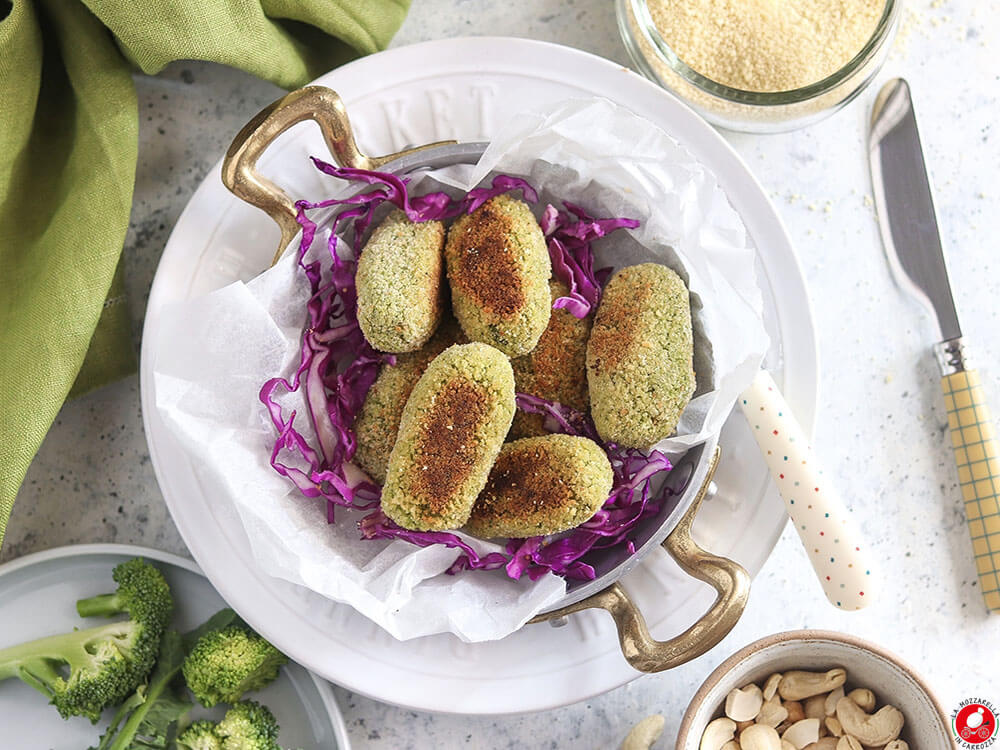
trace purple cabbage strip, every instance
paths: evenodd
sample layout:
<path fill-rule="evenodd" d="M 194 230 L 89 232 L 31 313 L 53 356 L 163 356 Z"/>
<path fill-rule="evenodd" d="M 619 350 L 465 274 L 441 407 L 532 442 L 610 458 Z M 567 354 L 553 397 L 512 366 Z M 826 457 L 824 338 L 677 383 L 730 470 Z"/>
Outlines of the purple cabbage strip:
<path fill-rule="evenodd" d="M 507 557 L 501 553 L 494 552 L 481 556 L 469 545 L 454 533 L 438 531 L 414 531 L 399 527 L 379 509 L 363 518 L 359 525 L 364 539 L 401 539 L 417 546 L 424 547 L 441 544 L 447 547 L 460 549 L 463 554 L 458 557 L 449 568 L 447 572 L 453 574 L 465 569 L 488 570 L 496 569 L 507 564 Z"/>
<path fill-rule="evenodd" d="M 501 174 L 494 177 L 490 188 L 475 188 L 469 191 L 465 198 L 458 202 L 458 213 L 472 213 L 483 204 L 494 197 L 515 190 L 521 190 L 525 200 L 531 203 L 536 203 L 538 199 L 537 193 L 531 185 L 521 178 Z"/>
<path fill-rule="evenodd" d="M 461 551 L 447 572 L 503 569 L 510 578 L 535 580 L 550 572 L 571 579 L 594 579 L 595 570 L 580 559 L 590 551 L 624 543 L 630 554 L 636 550 L 630 535 L 640 521 L 659 512 L 670 491 L 651 496 L 652 479 L 671 468 L 666 456 L 654 450 L 650 455 L 602 443 L 589 417 L 564 405 L 524 393 L 517 394 L 518 409 L 544 415 L 549 431 L 589 437 L 605 447 L 616 476 L 611 495 L 594 517 L 573 531 L 552 540 L 541 537 L 507 541 L 506 553 L 481 554 L 455 534 L 447 532 L 420 532 L 402 529 L 380 510 L 380 488 L 351 462 L 357 445 L 352 425 L 382 364 L 395 364 L 395 357 L 374 350 L 364 338 L 356 317 L 355 257 L 342 257 L 337 239 L 343 227 L 353 229 L 355 249 L 370 225 L 376 209 L 385 201 L 404 211 L 412 221 L 443 220 L 474 211 L 494 196 L 520 189 L 527 201 L 538 202 L 537 192 L 523 179 L 505 175 L 495 176 L 490 187 L 475 189 L 456 201 L 442 191 L 412 198 L 407 191 L 408 180 L 391 174 L 337 167 L 313 157 L 314 166 L 328 175 L 374 188 L 348 197 L 317 202 L 299 201 L 297 219 L 303 230 L 297 260 L 310 285 L 299 364 L 290 380 L 278 377 L 266 381 L 259 394 L 277 434 L 270 461 L 274 470 L 291 481 L 305 497 L 326 499 L 328 521 L 333 523 L 335 506 L 372 511 L 358 523 L 363 539 L 399 539 L 421 547 L 438 544 Z M 565 307 L 581 319 L 597 305 L 606 270 L 594 271 L 591 241 L 619 228 L 639 225 L 631 219 L 594 219 L 574 204 L 564 203 L 566 213 L 548 205 L 540 222 L 546 236 L 556 276 L 570 286 L 570 296 L 557 300 L 553 307 Z M 343 207 L 332 220 L 327 245 L 329 259 L 328 280 L 324 280 L 321 261 L 305 262 L 318 228 L 306 212 L 334 206 Z M 279 393 L 301 390 L 319 446 L 313 447 L 295 427 L 296 411 L 285 414 L 278 400 Z"/>
<path fill-rule="evenodd" d="M 539 224 L 546 238 L 554 275 L 569 287 L 569 295 L 557 299 L 552 306 L 556 309 L 566 309 L 579 320 L 587 316 L 599 303 L 602 285 L 610 274 L 610 269 L 594 270 L 592 242 L 619 228 L 637 228 L 640 221 L 626 218 L 595 219 L 575 204 L 563 201 L 566 211 L 559 211 L 552 205 L 546 206 Z"/>

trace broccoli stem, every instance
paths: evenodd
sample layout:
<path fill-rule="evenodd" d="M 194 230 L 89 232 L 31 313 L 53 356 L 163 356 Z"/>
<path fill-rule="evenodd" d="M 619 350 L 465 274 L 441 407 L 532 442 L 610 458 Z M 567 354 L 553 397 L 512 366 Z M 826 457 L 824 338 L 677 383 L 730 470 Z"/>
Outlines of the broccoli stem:
<path fill-rule="evenodd" d="M 41 639 L 0 650 L 0 681 L 12 678 L 18 678 L 44 695 L 51 700 L 54 696 L 53 686 L 62 678 L 55 665 L 64 663 L 72 669 L 80 668 L 90 662 L 90 657 L 83 645 L 84 641 L 89 639 L 92 631 L 78 631 L 68 634 L 62 634 Z M 103 627 L 94 630 L 93 634 L 98 635 L 107 629 Z"/>
<path fill-rule="evenodd" d="M 78 614 L 82 617 L 104 616 L 106 617 L 120 614 L 124 609 L 122 601 L 117 593 L 105 594 L 78 600 L 76 605 Z"/>
<path fill-rule="evenodd" d="M 51 698 L 51 690 L 46 690 L 43 685 L 51 685 L 62 677 L 55 665 L 64 663 L 71 671 L 84 668 L 93 664 L 93 658 L 87 649 L 87 645 L 107 639 L 117 639 L 125 636 L 127 623 L 116 623 L 50 636 L 0 649 L 0 681 L 15 677 L 23 680 Z"/>
<path fill-rule="evenodd" d="M 132 750 L 143 744 L 138 736 L 146 720 L 158 710 L 157 705 L 160 700 L 170 698 L 171 684 L 180 672 L 184 656 L 181 636 L 175 631 L 168 631 L 163 637 L 156 666 L 147 683 L 144 691 L 140 691 L 126 702 L 133 709 L 117 734 L 114 732 L 117 725 L 123 718 L 124 704 L 116 715 L 113 724 L 102 738 L 98 750 Z M 179 719 L 190 707 L 190 703 L 173 700 L 174 706 L 180 710 L 177 714 L 164 716 L 162 710 L 155 721 L 163 723 L 158 727 L 166 736 L 169 726 Z"/>
<path fill-rule="evenodd" d="M 90 630 L 79 631 L 42 638 L 37 640 L 0 650 L 0 680 L 15 677 L 20 677 L 22 668 L 38 666 L 39 672 L 44 672 L 43 676 L 52 677 L 58 676 L 50 662 L 62 662 L 73 668 L 78 668 L 90 663 L 91 659 L 84 646 L 88 642 L 105 634 L 107 625 Z"/>

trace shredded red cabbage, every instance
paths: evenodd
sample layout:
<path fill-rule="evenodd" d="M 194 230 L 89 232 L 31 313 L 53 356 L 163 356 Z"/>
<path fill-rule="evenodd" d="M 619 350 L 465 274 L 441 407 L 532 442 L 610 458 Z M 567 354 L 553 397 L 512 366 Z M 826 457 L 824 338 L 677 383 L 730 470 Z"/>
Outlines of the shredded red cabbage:
<path fill-rule="evenodd" d="M 358 526 L 364 539 L 399 539 L 423 547 L 438 544 L 461 551 L 448 571 L 504 569 L 513 580 L 525 575 L 534 581 L 549 571 L 570 579 L 594 579 L 594 569 L 580 559 L 591 550 L 623 544 L 631 554 L 636 549 L 630 535 L 641 520 L 657 514 L 671 493 L 668 488 L 652 496 L 652 478 L 672 468 L 666 456 L 656 450 L 648 455 L 602 443 L 588 416 L 560 404 L 526 394 L 517 394 L 518 408 L 545 415 L 549 431 L 586 436 L 604 446 L 616 475 L 611 495 L 594 517 L 562 537 L 509 540 L 504 553 L 481 554 L 455 534 L 447 532 L 419 532 L 403 529 L 386 517 L 379 507 L 380 488 L 351 463 L 357 444 L 351 427 L 382 364 L 394 364 L 395 358 L 372 348 L 364 338 L 356 317 L 355 269 L 358 251 L 341 254 L 337 236 L 348 227 L 353 230 L 354 247 L 358 249 L 378 207 L 386 201 L 404 211 L 412 221 L 444 220 L 474 211 L 493 196 L 519 189 L 528 202 L 538 202 L 537 192 L 523 179 L 498 174 L 489 187 L 475 189 L 459 200 L 441 192 L 410 197 L 406 187 L 409 180 L 390 174 L 335 166 L 313 157 L 313 164 L 323 173 L 374 188 L 343 199 L 296 202 L 302 233 L 297 260 L 311 287 L 298 367 L 290 379 L 272 378 L 263 385 L 259 395 L 278 434 L 270 458 L 271 467 L 294 484 L 305 497 L 326 499 L 328 522 L 333 522 L 336 506 L 371 511 Z M 606 271 L 594 271 L 591 241 L 617 228 L 639 226 L 631 219 L 594 219 L 579 207 L 565 202 L 566 213 L 547 205 L 541 221 L 556 274 L 570 289 L 570 296 L 555 301 L 554 308 L 564 307 L 582 319 L 598 302 Z M 332 220 L 327 241 L 329 268 L 325 275 L 320 260 L 305 261 L 319 227 L 307 215 L 312 210 L 343 206 Z M 313 447 L 295 426 L 296 411 L 286 414 L 277 399 L 280 393 L 301 390 L 318 445 Z"/>
<path fill-rule="evenodd" d="M 555 276 L 569 287 L 569 295 L 556 299 L 553 308 L 565 308 L 579 320 L 587 316 L 599 303 L 602 287 L 611 271 L 607 268 L 594 271 L 594 257 L 591 242 L 619 228 L 635 228 L 639 226 L 638 220 L 626 218 L 595 219 L 580 207 L 563 200 L 566 211 L 560 211 L 548 204 L 539 223 L 546 237 L 550 258 Z"/>

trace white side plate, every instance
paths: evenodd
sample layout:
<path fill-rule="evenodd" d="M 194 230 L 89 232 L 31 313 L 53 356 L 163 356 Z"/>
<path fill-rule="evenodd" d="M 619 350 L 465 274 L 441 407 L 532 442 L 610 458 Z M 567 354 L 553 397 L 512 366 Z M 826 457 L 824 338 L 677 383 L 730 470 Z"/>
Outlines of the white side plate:
<path fill-rule="evenodd" d="M 169 583 L 175 600 L 174 626 L 183 632 L 198 626 L 226 604 L 193 562 L 180 557 L 144 547 L 112 544 L 67 546 L 29 555 L 0 566 L 0 648 L 87 625 L 74 609 L 77 599 L 113 591 L 112 570 L 116 564 L 141 556 L 157 565 Z M 279 738 L 282 746 L 312 750 L 349 749 L 347 730 L 329 684 L 294 663 L 284 667 L 277 681 L 251 696 L 271 709 L 281 727 Z M 94 726 L 82 716 L 64 720 L 40 693 L 15 678 L 0 683 L 0 704 L 3 708 L 3 746 L 22 748 L 83 748 L 96 745 L 109 717 Z M 195 718 L 215 715 L 197 706 L 190 715 Z"/>

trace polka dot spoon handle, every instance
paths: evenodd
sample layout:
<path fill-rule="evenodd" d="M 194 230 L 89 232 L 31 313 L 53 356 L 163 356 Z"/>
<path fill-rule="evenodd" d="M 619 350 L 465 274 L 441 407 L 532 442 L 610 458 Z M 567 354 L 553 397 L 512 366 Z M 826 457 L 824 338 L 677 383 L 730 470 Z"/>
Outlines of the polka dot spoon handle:
<path fill-rule="evenodd" d="M 738 399 L 805 549 L 827 597 L 836 607 L 849 611 L 862 609 L 870 603 L 874 595 L 874 571 L 870 562 L 870 555 L 851 516 L 817 460 L 808 440 L 769 373 L 763 369 Z"/>

